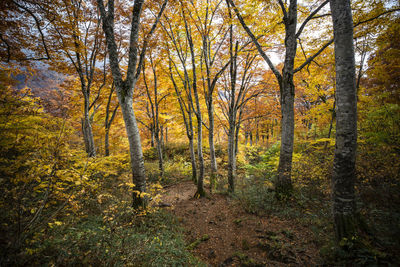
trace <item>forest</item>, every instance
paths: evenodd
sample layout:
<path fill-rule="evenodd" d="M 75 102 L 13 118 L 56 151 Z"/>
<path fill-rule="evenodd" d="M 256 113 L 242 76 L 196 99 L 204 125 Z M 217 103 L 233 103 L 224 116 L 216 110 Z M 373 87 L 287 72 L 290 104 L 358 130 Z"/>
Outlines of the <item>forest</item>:
<path fill-rule="evenodd" d="M 0 0 L 0 262 L 0 266 L 395 266 L 400 263 L 400 2 L 395 0 L 113 0 Z"/>

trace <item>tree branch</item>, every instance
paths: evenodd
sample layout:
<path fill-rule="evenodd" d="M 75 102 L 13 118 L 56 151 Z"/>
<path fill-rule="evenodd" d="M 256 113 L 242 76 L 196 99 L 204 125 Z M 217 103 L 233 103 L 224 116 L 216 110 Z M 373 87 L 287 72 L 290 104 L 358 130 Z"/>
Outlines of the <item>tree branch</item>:
<path fill-rule="evenodd" d="M 257 39 L 245 23 L 243 18 L 240 14 L 237 8 L 233 2 L 233 0 L 228 0 L 230 4 L 233 8 L 235 13 L 239 20 L 242 26 L 250 37 L 254 44 L 256 45 L 257 49 L 272 71 L 277 78 L 277 79 L 281 84 L 282 77 L 278 70 L 275 67 L 270 59 L 262 49 L 261 46 L 257 40 Z"/>
<path fill-rule="evenodd" d="M 314 18 L 314 17 L 329 1 L 330 0 L 326 0 L 307 17 L 304 21 L 299 28 L 299 29 L 296 34 L 296 38 L 300 38 L 299 37 L 304 29 L 306 25 L 310 20 Z"/>

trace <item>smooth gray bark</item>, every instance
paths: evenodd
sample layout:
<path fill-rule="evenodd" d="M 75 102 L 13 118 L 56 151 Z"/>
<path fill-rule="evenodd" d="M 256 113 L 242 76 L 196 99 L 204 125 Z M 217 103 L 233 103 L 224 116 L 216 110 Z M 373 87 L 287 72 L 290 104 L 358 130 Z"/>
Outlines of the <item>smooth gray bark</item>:
<path fill-rule="evenodd" d="M 148 42 L 148 38 L 152 35 L 165 8 L 167 1 L 164 2 L 153 26 L 144 41 L 138 63 L 138 39 L 140 23 L 140 17 L 144 0 L 136 0 L 133 5 L 132 14 L 131 30 L 129 44 L 128 63 L 128 67 L 125 80 L 123 80 L 119 64 L 119 57 L 114 34 L 114 0 L 108 0 L 108 10 L 106 11 L 103 0 L 97 0 L 98 7 L 101 15 L 103 30 L 105 34 L 109 57 L 109 61 L 117 94 L 124 120 L 129 143 L 132 172 L 132 180 L 134 185 L 133 190 L 133 201 L 132 206 L 136 208 L 142 207 L 146 208 L 148 200 L 142 193 L 146 192 L 146 180 L 143 155 L 139 130 L 133 108 L 133 94 L 136 82 L 139 77 Z"/>
<path fill-rule="evenodd" d="M 353 40 L 353 24 L 350 1 L 348 0 L 330 0 L 334 32 L 336 72 L 336 140 L 332 180 L 333 213 L 336 237 L 338 242 L 345 238 L 351 239 L 355 231 L 355 194 L 354 190 L 357 137 L 357 100 L 356 87 L 355 64 Z"/>

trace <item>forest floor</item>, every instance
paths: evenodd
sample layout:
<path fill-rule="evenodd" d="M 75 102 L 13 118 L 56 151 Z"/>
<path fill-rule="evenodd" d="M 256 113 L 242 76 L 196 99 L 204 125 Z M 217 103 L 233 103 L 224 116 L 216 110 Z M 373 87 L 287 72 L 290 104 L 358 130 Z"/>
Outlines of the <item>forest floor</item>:
<path fill-rule="evenodd" d="M 190 181 L 186 181 L 167 187 L 162 195 L 162 203 L 176 216 L 183 227 L 187 244 L 192 253 L 206 263 L 212 266 L 313 266 L 319 264 L 319 250 L 314 241 L 312 232 L 308 229 L 295 223 L 272 215 L 260 216 L 247 213 L 236 200 L 225 194 L 210 194 L 205 198 L 197 199 L 193 198 L 197 187 Z"/>

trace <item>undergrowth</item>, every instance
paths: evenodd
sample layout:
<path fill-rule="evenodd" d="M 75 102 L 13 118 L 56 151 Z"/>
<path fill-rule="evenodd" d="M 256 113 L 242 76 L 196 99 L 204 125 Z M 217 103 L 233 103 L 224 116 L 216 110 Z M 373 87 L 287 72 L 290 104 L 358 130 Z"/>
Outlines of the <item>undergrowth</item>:
<path fill-rule="evenodd" d="M 310 229 L 314 235 L 313 240 L 320 249 L 321 264 L 333 265 L 337 266 L 352 264 L 356 266 L 388 266 L 400 262 L 399 256 L 399 248 L 398 231 L 400 223 L 399 200 L 399 193 L 400 180 L 398 176 L 399 165 L 388 153 L 384 153 L 381 147 L 371 151 L 371 146 L 360 146 L 357 164 L 358 179 L 356 185 L 359 230 L 352 240 L 343 240 L 337 245 L 335 241 L 331 213 L 330 180 L 333 156 L 333 142 L 327 138 L 309 142 L 305 145 L 301 144 L 295 149 L 293 164 L 293 179 L 294 189 L 292 197 L 283 201 L 278 201 L 275 196 L 274 187 L 274 182 L 277 166 L 277 159 L 279 155 L 279 146 L 275 146 L 265 151 L 254 148 L 247 149 L 246 156 L 245 173 L 239 178 L 237 191 L 235 197 L 247 212 L 262 215 L 273 215 L 296 222 Z"/>

